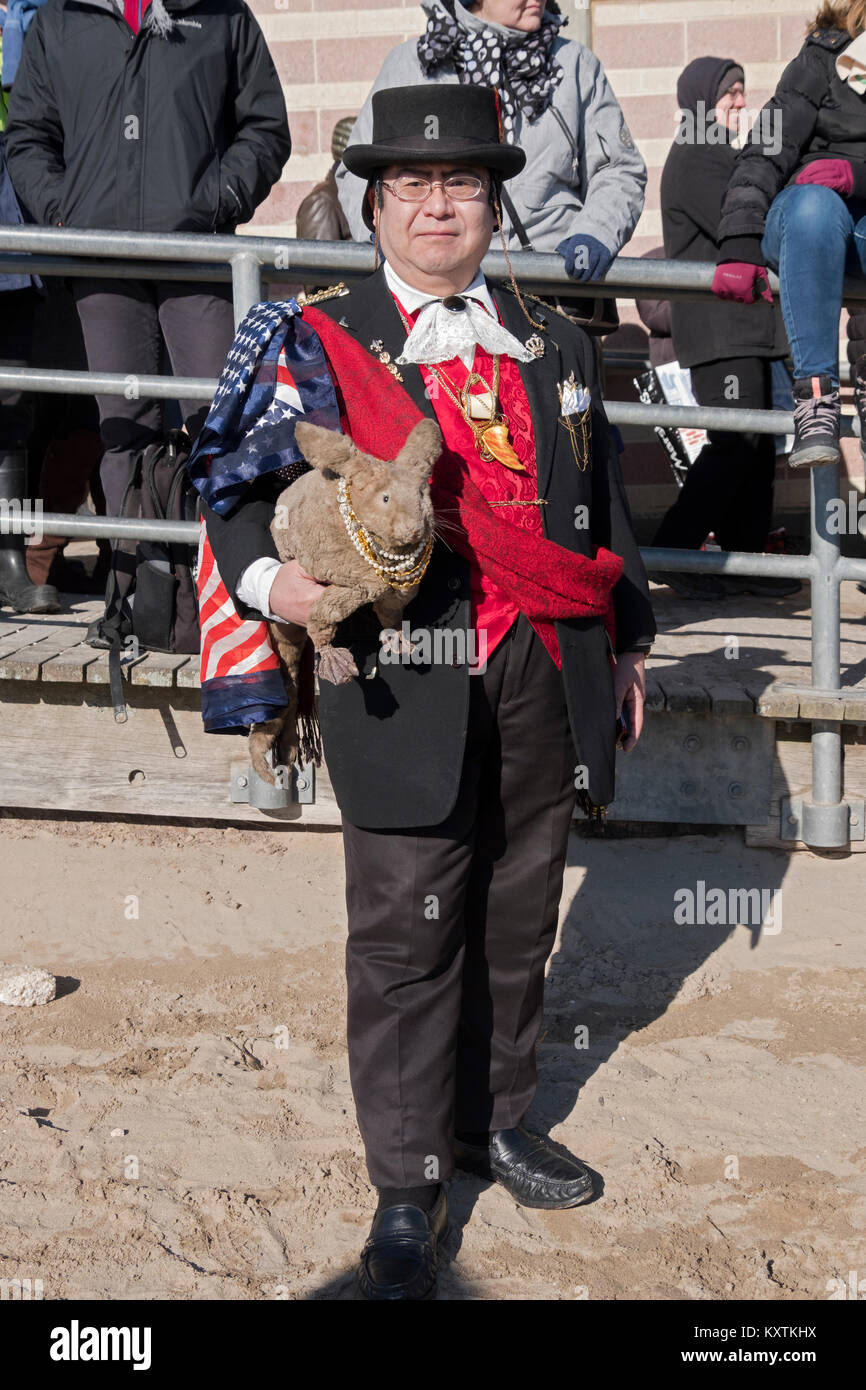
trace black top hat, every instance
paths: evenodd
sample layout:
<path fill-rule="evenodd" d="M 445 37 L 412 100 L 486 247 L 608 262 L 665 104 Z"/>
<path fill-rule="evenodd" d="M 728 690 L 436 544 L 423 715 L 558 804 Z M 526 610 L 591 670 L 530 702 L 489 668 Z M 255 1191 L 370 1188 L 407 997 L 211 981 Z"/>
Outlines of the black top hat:
<path fill-rule="evenodd" d="M 352 173 L 366 178 L 377 168 L 404 161 L 472 163 L 494 170 L 506 179 L 523 170 L 526 157 L 522 148 L 501 143 L 495 92 L 491 88 L 478 85 L 460 85 L 449 83 L 423 83 L 418 85 L 378 90 L 372 97 L 373 143 L 351 145 L 344 151 L 343 162 Z"/>

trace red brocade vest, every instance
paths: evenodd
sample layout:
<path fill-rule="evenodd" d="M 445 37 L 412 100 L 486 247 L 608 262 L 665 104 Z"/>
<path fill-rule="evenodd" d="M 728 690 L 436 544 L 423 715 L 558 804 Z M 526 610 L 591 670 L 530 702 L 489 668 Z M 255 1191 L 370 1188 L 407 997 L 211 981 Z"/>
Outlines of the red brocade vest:
<path fill-rule="evenodd" d="M 468 474 L 488 502 L 531 502 L 537 495 L 535 442 L 530 407 L 516 361 L 504 354 L 500 358 L 499 408 L 508 423 L 509 440 L 527 472 L 514 472 L 496 460 L 484 461 L 475 444 L 474 433 L 436 375 L 439 370 L 458 394 L 464 388 L 470 372 L 458 356 L 431 369 L 423 364 L 420 369 L 448 450 L 460 458 Z M 518 606 L 474 563 L 470 561 L 471 622 L 478 635 L 479 651 L 489 658 L 518 616 Z M 496 506 L 499 517 L 541 538 L 543 534 L 540 505 Z M 495 376 L 493 356 L 477 345 L 472 369 L 491 387 Z M 561 657 L 553 625 L 532 623 L 557 667 L 561 668 Z M 399 305 L 407 320 L 413 325 L 420 311 L 410 315 Z"/>

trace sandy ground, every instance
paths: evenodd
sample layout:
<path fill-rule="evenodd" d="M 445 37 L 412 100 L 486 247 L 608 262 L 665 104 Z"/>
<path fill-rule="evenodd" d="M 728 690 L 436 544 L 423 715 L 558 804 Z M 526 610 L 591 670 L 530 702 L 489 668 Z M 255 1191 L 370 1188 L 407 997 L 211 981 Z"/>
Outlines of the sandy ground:
<path fill-rule="evenodd" d="M 45 1299 L 346 1299 L 374 1205 L 356 1128 L 345 1047 L 343 870 L 340 833 L 43 821 L 3 817 L 1 959 L 45 967 L 62 977 L 60 998 L 37 1009 L 0 1008 L 0 1082 L 5 1132 L 0 1152 L 0 1278 L 41 1278 Z M 597 1200 L 572 1212 L 544 1213 L 519 1208 L 501 1189 L 461 1176 L 451 1186 L 452 1229 L 446 1243 L 439 1297 L 454 1300 L 688 1299 L 823 1300 L 833 1279 L 866 1278 L 863 983 L 865 860 L 747 850 L 735 831 L 712 836 L 600 841 L 573 837 L 557 946 L 550 965 L 537 1101 L 530 1116 L 599 1174 Z M 701 880 L 709 886 L 780 889 L 782 929 L 674 924 L 674 893 Z"/>

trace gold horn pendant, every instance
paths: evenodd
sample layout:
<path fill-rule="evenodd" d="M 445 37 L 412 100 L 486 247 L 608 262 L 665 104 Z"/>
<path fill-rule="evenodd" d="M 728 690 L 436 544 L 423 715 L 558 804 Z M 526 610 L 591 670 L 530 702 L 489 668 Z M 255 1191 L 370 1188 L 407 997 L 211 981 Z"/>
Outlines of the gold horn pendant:
<path fill-rule="evenodd" d="M 525 468 L 508 439 L 508 431 L 506 423 L 496 423 L 485 428 L 481 435 L 481 440 L 488 453 L 507 468 L 513 471 L 526 472 Z"/>

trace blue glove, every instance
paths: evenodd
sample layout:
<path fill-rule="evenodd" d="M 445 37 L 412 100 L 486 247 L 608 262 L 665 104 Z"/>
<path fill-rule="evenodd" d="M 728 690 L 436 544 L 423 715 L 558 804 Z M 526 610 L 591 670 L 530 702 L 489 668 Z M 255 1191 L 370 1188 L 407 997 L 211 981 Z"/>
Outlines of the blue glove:
<path fill-rule="evenodd" d="M 614 259 L 613 253 L 600 241 L 591 235 L 578 234 L 564 240 L 557 245 L 556 250 L 564 258 L 568 275 L 579 281 L 596 281 L 604 275 Z"/>

